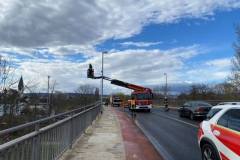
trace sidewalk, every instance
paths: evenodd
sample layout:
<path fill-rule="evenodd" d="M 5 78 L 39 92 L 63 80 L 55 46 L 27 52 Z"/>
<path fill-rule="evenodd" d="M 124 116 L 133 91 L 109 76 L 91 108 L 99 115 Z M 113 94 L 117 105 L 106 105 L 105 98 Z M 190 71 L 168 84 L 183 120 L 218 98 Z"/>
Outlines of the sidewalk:
<path fill-rule="evenodd" d="M 124 112 L 120 108 L 104 107 L 104 111 L 103 114 L 87 132 L 87 134 L 84 134 L 80 139 L 73 147 L 73 149 L 68 151 L 62 156 L 61 160 L 162 160 L 162 158 L 140 129 L 136 126 L 132 118 L 131 118 Z"/>
<path fill-rule="evenodd" d="M 103 114 L 98 120 L 97 119 L 95 124 L 93 124 L 93 127 L 87 130 L 87 134 L 80 138 L 76 145 L 74 145 L 72 150 L 68 151 L 62 156 L 61 160 L 125 160 L 125 156 L 123 142 L 119 123 L 116 114 L 114 114 L 110 107 L 105 107 L 104 110 Z"/>

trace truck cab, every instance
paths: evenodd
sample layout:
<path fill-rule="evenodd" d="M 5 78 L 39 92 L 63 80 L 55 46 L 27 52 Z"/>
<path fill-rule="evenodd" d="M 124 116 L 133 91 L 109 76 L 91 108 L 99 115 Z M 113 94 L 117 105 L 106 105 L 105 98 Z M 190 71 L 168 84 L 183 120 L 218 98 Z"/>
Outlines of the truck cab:
<path fill-rule="evenodd" d="M 136 91 L 132 92 L 131 96 L 131 100 L 128 102 L 130 102 L 129 106 L 131 110 L 144 110 L 150 112 L 150 111 L 152 107 L 152 93 L 150 91 L 146 90 L 147 91 Z"/>
<path fill-rule="evenodd" d="M 120 107 L 122 103 L 122 101 L 120 97 L 116 96 L 112 96 L 112 102 L 111 102 L 113 107 Z"/>

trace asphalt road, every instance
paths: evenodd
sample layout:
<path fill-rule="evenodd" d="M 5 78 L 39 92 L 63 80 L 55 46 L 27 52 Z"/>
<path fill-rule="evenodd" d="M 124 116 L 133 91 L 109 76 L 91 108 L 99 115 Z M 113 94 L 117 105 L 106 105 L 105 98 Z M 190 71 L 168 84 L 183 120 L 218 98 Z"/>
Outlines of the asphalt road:
<path fill-rule="evenodd" d="M 162 155 L 166 160 L 201 160 L 201 154 L 199 148 L 198 149 L 197 136 L 198 126 L 200 122 L 198 121 L 192 121 L 185 118 L 180 118 L 177 112 L 175 111 L 164 112 L 163 109 L 152 109 L 151 113 L 137 113 L 136 119 L 139 126 L 143 129 L 145 133 L 150 139 L 154 144 L 157 149 Z"/>

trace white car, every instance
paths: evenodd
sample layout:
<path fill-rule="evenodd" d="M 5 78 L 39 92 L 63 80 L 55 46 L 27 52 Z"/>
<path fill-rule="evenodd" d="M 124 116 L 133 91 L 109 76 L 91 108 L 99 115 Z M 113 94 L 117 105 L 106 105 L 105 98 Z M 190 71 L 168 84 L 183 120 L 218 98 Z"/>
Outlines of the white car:
<path fill-rule="evenodd" d="M 240 102 L 221 102 L 216 105 L 240 105 Z"/>
<path fill-rule="evenodd" d="M 201 149 L 202 155 L 202 159 L 205 160 L 240 160 L 240 105 L 220 105 L 212 107 L 212 108 L 207 116 L 207 120 L 203 121 L 200 125 L 200 127 L 198 133 L 198 139 L 199 145 Z"/>

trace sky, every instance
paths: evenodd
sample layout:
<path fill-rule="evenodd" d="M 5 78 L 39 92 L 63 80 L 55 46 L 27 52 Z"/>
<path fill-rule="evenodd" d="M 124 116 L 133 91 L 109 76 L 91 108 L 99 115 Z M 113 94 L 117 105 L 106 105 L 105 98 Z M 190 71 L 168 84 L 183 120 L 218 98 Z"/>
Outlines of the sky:
<path fill-rule="evenodd" d="M 26 83 L 37 83 L 37 91 L 46 91 L 47 83 L 47 76 L 51 75 L 51 82 L 56 81 L 56 90 L 67 92 L 72 92 L 80 85 L 89 84 L 99 86 L 101 81 L 86 79 L 86 71 L 89 63 L 92 63 L 95 70 L 95 74 L 99 76 L 101 69 L 101 53 L 105 51 L 109 52 L 104 55 L 104 74 L 109 77 L 145 86 L 160 86 L 164 84 L 164 73 L 168 74 L 169 84 L 184 84 L 205 83 L 212 84 L 224 82 L 230 73 L 232 59 L 234 55 L 233 43 L 237 38 L 235 32 L 236 27 L 240 22 L 240 0 L 234 0 L 140 0 L 84 0 L 80 1 L 72 0 L 60 0 L 56 1 L 50 0 L 27 0 L 23 1 L 13 0 L 6 1 L 0 0 L 0 54 L 12 62 L 15 69 L 16 78 L 22 75 Z M 105 81 L 104 87 L 105 93 L 124 92 L 128 93 L 128 90 L 111 85 Z"/>

